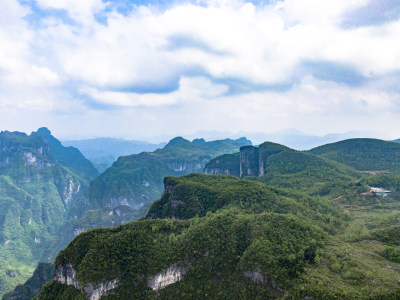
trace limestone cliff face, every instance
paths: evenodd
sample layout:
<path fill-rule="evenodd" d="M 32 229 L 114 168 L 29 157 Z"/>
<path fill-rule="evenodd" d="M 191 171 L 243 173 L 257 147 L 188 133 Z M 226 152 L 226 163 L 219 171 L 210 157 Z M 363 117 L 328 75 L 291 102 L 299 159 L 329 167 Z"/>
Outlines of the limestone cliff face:
<path fill-rule="evenodd" d="M 203 169 L 205 165 L 209 160 L 204 160 L 206 161 L 198 162 L 177 162 L 172 161 L 167 163 L 167 168 L 172 170 L 175 172 L 181 172 L 190 173 L 198 171 Z"/>
<path fill-rule="evenodd" d="M 6 167 L 18 164 L 37 167 L 37 168 L 41 169 L 47 166 L 51 166 L 55 161 L 49 151 L 49 146 L 41 139 L 33 136 L 29 136 L 24 133 L 16 132 L 6 132 L 0 132 L 0 167 Z"/>
<path fill-rule="evenodd" d="M 251 176 L 259 176 L 259 150 L 257 147 L 251 146 L 240 147 L 240 177 Z"/>
<path fill-rule="evenodd" d="M 148 279 L 148 288 L 149 288 L 153 290 L 159 290 L 164 288 L 168 286 L 169 285 L 173 284 L 182 280 L 184 275 L 187 273 L 187 268 L 183 267 L 179 267 L 175 263 L 168 268 L 157 274 L 153 276 Z"/>
<path fill-rule="evenodd" d="M 66 264 L 64 265 L 59 265 L 54 272 L 54 280 L 62 284 L 72 286 L 78 290 L 83 291 L 87 294 L 88 300 L 98 300 L 105 296 L 110 295 L 110 291 L 118 287 L 120 282 L 118 278 L 110 281 L 100 283 L 96 285 L 89 283 L 83 286 L 76 277 L 77 273 L 71 264 Z M 187 267 L 181 267 L 176 264 L 172 264 L 170 267 L 148 278 L 147 283 L 147 287 L 152 290 L 157 291 L 182 280 L 187 271 Z"/>
<path fill-rule="evenodd" d="M 231 175 L 242 178 L 246 176 L 254 176 L 259 177 L 264 175 L 267 166 L 267 162 L 270 157 L 284 151 L 292 151 L 289 148 L 275 143 L 265 142 L 258 147 L 252 146 L 242 146 L 239 153 L 222 155 L 215 158 L 207 164 L 204 170 L 204 174 L 210 174 Z"/>
<path fill-rule="evenodd" d="M 79 281 L 76 277 L 76 272 L 70 263 L 63 265 L 59 265 L 56 269 L 54 276 L 54 280 L 62 284 L 68 285 L 72 286 L 78 290 L 85 291 L 88 297 L 88 300 L 100 300 L 103 296 L 107 296 L 111 290 L 115 289 L 119 284 L 119 279 L 116 279 L 95 285 L 89 282 L 86 286 L 82 286 Z"/>

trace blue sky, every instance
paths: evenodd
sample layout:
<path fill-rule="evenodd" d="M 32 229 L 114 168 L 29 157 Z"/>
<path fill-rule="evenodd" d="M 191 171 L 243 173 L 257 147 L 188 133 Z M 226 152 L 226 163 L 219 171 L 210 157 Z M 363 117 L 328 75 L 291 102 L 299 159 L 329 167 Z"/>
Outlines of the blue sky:
<path fill-rule="evenodd" d="M 400 93 L 398 81 L 400 77 L 400 2 L 396 0 L 271 0 L 267 1 L 215 0 L 138 1 L 66 0 L 4 0 L 0 16 L 0 130 L 32 131 L 41 126 L 48 126 L 57 136 L 71 138 L 106 136 L 146 139 L 150 137 L 183 135 L 198 131 L 217 130 L 227 132 L 247 131 L 270 132 L 291 128 L 312 134 L 323 135 L 331 132 L 362 131 L 373 131 L 383 138 L 400 137 Z"/>

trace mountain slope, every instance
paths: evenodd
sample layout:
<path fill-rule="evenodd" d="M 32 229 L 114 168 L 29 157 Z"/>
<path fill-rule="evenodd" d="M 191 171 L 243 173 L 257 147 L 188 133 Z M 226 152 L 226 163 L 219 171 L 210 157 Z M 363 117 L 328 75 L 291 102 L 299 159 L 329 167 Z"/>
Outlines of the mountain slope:
<path fill-rule="evenodd" d="M 202 139 L 198 139 L 191 142 L 180 137 L 172 140 L 163 148 L 150 153 L 145 152 L 135 155 L 121 157 L 111 167 L 92 182 L 90 188 L 90 200 L 93 206 L 100 208 L 106 206 L 114 208 L 121 206 L 128 206 L 133 209 L 138 209 L 145 208 L 143 215 L 151 202 L 160 197 L 163 190 L 163 178 L 166 176 L 180 176 L 195 172 L 202 172 L 205 165 L 210 159 L 221 154 L 235 152 L 243 145 L 247 145 L 252 143 L 244 138 L 236 140 L 223 140 L 207 142 Z"/>
<path fill-rule="evenodd" d="M 51 135 L 45 141 L 38 132 L 28 135 L 17 132 L 0 132 L 0 138 L 0 283 L 0 295 L 17 284 L 27 279 L 40 260 L 45 261 L 52 260 L 60 249 L 66 245 L 73 237 L 72 231 L 67 228 L 68 221 L 81 217 L 87 207 L 87 201 L 88 183 L 94 173 L 91 173 L 94 169 L 90 162 L 85 159 L 77 149 L 68 148 L 61 150 Z M 75 159 L 81 160 L 82 166 L 78 168 L 73 168 Z M 56 159 L 62 157 L 62 161 L 68 166 L 63 165 Z M 80 170 L 79 174 L 74 173 L 74 170 Z M 74 161 L 68 162 L 68 156 Z M 46 141 L 50 139 L 50 144 Z"/>
<path fill-rule="evenodd" d="M 352 139 L 325 145 L 310 150 L 309 153 L 341 163 L 352 167 L 360 171 L 381 170 L 385 170 L 397 173 L 400 173 L 400 144 L 397 143 L 374 139 Z"/>
<path fill-rule="evenodd" d="M 73 147 L 64 147 L 61 142 L 52 136 L 50 131 L 44 127 L 43 128 L 39 128 L 37 132 L 33 133 L 33 135 L 38 135 L 43 138 L 49 147 L 49 150 L 52 154 L 57 162 L 65 167 L 70 168 L 74 173 L 79 174 L 82 178 L 93 179 L 100 174 L 98 172 L 89 160 L 85 158 L 79 150 Z"/>

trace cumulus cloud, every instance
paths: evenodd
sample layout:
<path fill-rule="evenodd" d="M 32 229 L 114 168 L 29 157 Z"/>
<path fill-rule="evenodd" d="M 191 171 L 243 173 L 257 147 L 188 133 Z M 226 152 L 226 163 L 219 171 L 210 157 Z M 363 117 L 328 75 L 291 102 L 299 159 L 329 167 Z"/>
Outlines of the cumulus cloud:
<path fill-rule="evenodd" d="M 240 0 L 146 1 L 58 0 L 31 0 L 27 1 L 5 0 L 0 16 L 0 108 L 4 109 L 33 109 L 46 111 L 50 114 L 79 115 L 107 118 L 106 112 L 115 115 L 140 110 L 140 120 L 153 120 L 154 132 L 159 129 L 158 121 L 164 118 L 155 114 L 168 112 L 186 114 L 186 130 L 213 129 L 225 126 L 229 128 L 245 124 L 264 127 L 270 122 L 277 122 L 282 126 L 311 128 L 308 123 L 319 122 L 319 117 L 345 119 L 354 116 L 363 120 L 372 114 L 378 114 L 396 122 L 399 100 L 399 90 L 395 79 L 400 73 L 400 21 L 383 3 L 373 0 L 294 0 L 248 1 Z M 214 110 L 207 122 L 205 108 Z M 377 7 L 382 8 L 384 12 L 377 16 Z M 204 114 L 190 114 L 194 109 Z M 362 121 L 362 126 L 369 126 L 370 122 Z M 330 130 L 333 121 L 324 130 Z"/>

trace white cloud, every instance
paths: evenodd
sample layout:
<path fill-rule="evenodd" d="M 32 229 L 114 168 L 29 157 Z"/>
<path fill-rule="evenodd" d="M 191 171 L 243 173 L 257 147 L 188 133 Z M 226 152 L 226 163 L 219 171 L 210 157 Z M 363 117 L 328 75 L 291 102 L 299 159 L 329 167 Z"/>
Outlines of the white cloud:
<path fill-rule="evenodd" d="M 121 114 L 121 127 L 124 119 L 133 119 L 127 114 L 140 112 L 137 122 L 150 122 L 154 128 L 145 130 L 152 132 L 165 129 L 195 131 L 201 129 L 250 130 L 254 128 L 278 129 L 288 127 L 304 126 L 305 130 L 329 130 L 329 126 L 371 126 L 371 116 L 383 119 L 382 124 L 397 124 L 399 96 L 395 91 L 390 91 L 382 78 L 400 71 L 400 19 L 382 24 L 347 29 L 340 26 L 343 18 L 352 11 L 368 4 L 368 0 L 297 0 L 273 1 L 271 5 L 259 6 L 241 1 L 211 0 L 177 4 L 163 10 L 152 7 L 141 6 L 124 15 L 110 9 L 113 3 L 104 3 L 100 0 L 37 0 L 39 7 L 47 11 L 64 10 L 74 22 L 67 22 L 53 14 L 39 16 L 14 0 L 5 0 L 0 15 L 0 106 L 3 111 L 34 110 L 71 114 L 79 112 L 75 119 L 85 116 L 115 120 Z M 368 78 L 364 85 L 354 86 L 321 80 L 302 73 L 301 64 L 312 61 L 343 65 Z M 288 84 L 288 90 L 271 92 L 259 88 Z M 229 86 L 232 82 L 246 87 L 240 95 L 228 94 L 236 86 Z M 104 24 L 99 24 L 94 16 L 99 13 L 108 21 Z M 329 121 L 328 127 L 312 125 L 318 121 Z M 180 121 L 168 118 L 169 113 L 181 115 Z M 112 107 L 112 116 L 106 117 L 107 107 Z M 96 104 L 103 108 L 105 112 L 95 111 Z M 28 24 L 33 17 L 39 25 Z M 356 117 L 359 125 L 349 122 Z M 334 116 L 343 122 L 333 122 Z"/>

